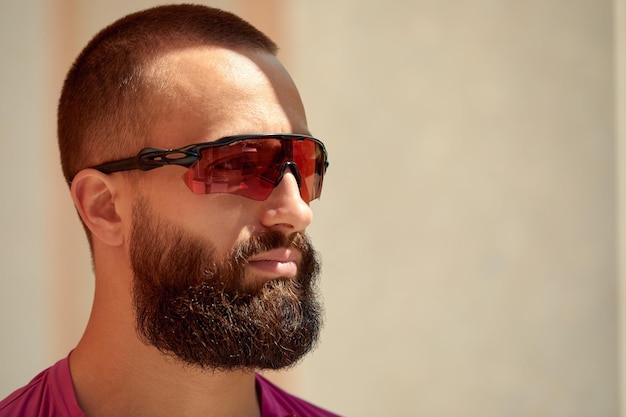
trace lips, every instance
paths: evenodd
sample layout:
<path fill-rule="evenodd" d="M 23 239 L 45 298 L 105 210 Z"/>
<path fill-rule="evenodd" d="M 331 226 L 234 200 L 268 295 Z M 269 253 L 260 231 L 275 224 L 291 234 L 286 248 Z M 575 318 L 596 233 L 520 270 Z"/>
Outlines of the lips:
<path fill-rule="evenodd" d="M 268 251 L 254 256 L 248 260 L 248 267 L 249 267 L 271 277 L 280 277 L 291 278 L 296 276 L 298 269 L 298 264 L 301 256 L 299 252 L 293 249 L 287 248 L 281 248 Z"/>

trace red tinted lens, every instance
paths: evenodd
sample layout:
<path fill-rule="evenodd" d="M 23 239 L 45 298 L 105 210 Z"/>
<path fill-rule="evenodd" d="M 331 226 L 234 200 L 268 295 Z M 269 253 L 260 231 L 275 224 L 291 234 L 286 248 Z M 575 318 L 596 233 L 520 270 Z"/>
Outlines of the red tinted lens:
<path fill-rule="evenodd" d="M 325 165 L 325 156 L 321 145 L 311 139 L 260 138 L 256 139 L 245 139 L 222 146 L 208 147 L 201 150 L 202 158 L 187 171 L 183 178 L 191 190 L 196 194 L 227 193 L 239 195 L 257 200 L 265 200 L 271 193 L 288 162 L 294 162 L 302 179 L 300 190 L 302 199 L 307 202 L 319 197 Z"/>
<path fill-rule="evenodd" d="M 307 202 L 320 197 L 322 185 L 323 176 L 325 169 L 326 156 L 320 144 L 312 140 L 308 140 L 292 141 L 292 160 L 296 165 L 300 174 L 302 182 L 300 185 L 300 191 L 302 199 Z"/>

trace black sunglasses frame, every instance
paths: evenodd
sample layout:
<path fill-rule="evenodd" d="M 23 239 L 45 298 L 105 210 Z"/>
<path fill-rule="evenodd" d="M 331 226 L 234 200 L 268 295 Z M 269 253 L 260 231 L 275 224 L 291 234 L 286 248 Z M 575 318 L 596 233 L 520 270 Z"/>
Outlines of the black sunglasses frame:
<path fill-rule="evenodd" d="M 91 168 L 106 174 L 123 171 L 134 170 L 138 170 L 147 171 L 164 166 L 173 165 L 183 166 L 187 168 L 191 167 L 202 158 L 201 153 L 204 149 L 223 146 L 245 140 L 271 139 L 305 141 L 306 140 L 312 140 L 320 146 L 324 156 L 324 172 L 319 173 L 323 176 L 329 165 L 326 148 L 320 140 L 311 136 L 295 134 L 254 134 L 252 135 L 240 135 L 224 137 L 215 141 L 193 144 L 177 149 L 143 148 L 136 156 L 119 160 L 104 163 Z"/>

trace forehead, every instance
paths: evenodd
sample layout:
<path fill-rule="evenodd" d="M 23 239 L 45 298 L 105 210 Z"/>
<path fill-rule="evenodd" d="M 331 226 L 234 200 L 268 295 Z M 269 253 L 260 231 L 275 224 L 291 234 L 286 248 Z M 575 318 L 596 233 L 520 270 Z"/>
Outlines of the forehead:
<path fill-rule="evenodd" d="M 169 147 L 183 146 L 187 144 L 215 140 L 224 136 L 252 133 L 308 133 L 304 109 L 297 89 L 288 73 L 274 56 L 263 51 L 238 50 L 216 47 L 196 47 L 167 52 L 151 65 L 151 69 L 154 82 L 154 102 L 158 109 L 159 116 L 149 136 L 150 146 Z"/>

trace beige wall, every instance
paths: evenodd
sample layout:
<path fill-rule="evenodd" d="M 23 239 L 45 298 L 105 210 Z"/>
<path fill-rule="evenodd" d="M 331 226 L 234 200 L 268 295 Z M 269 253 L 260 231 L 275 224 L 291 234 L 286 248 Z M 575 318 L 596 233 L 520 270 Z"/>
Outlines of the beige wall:
<path fill-rule="evenodd" d="M 306 388 L 333 402 L 338 396 L 353 415 L 424 415 L 537 416 L 616 415 L 618 406 L 618 363 L 615 194 L 612 10 L 611 1 L 469 2 L 345 2 L 298 2 L 296 22 L 309 21 L 293 26 L 301 43 L 314 33 L 315 42 L 298 50 L 296 79 L 317 79 L 317 84 L 302 86 L 315 132 L 328 142 L 332 157 L 324 198 L 319 205 L 314 233 L 325 254 L 325 288 L 329 319 L 325 343 L 306 365 Z M 334 384 L 319 384 L 320 379 L 332 372 Z"/>
<path fill-rule="evenodd" d="M 464 2 L 323 0 L 223 1 L 206 2 L 238 12 L 280 40 L 283 58 L 301 89 L 312 129 L 330 148 L 331 165 L 322 200 L 314 203 L 316 218 L 311 232 L 324 258 L 323 290 L 328 321 L 320 348 L 282 382 L 295 392 L 342 413 L 355 416 L 617 416 L 620 400 L 620 347 L 618 287 L 621 226 L 622 164 L 623 117 L 617 125 L 615 75 L 623 81 L 623 65 L 616 71 L 616 51 L 624 49 L 623 3 L 606 0 L 546 0 L 542 2 L 470 0 Z M 95 31 L 125 13 L 154 4 L 151 0 L 0 2 L 0 139 L 5 157 L 0 167 L 1 207 L 0 260 L 4 277 L 0 282 L 0 398 L 41 370 L 75 345 L 87 317 L 92 288 L 86 245 L 60 176 L 54 140 L 55 99 L 70 61 Z M 619 49 L 612 29 L 622 27 Z"/>
<path fill-rule="evenodd" d="M 616 41 L 614 45 L 615 55 L 616 107 L 615 111 L 616 117 L 617 150 L 616 154 L 618 179 L 616 190 L 618 205 L 618 234 L 619 296 L 620 324 L 619 328 L 620 340 L 620 390 L 621 416 L 626 415 L 626 361 L 624 357 L 626 353 L 626 309 L 624 303 L 626 303 L 626 202 L 626 164 L 622 161 L 626 161 L 626 35 L 626 1 L 614 1 L 615 27 L 615 37 Z"/>
<path fill-rule="evenodd" d="M 0 208 L 0 366 L 0 396 L 6 395 L 11 387 L 26 380 L 26 375 L 39 371 L 47 362 L 44 346 L 48 345 L 47 330 L 48 324 L 44 319 L 44 311 L 48 302 L 44 289 L 46 279 L 43 207 L 47 205 L 41 191 L 46 189 L 42 179 L 44 170 L 42 166 L 44 159 L 40 148 L 47 133 L 42 119 L 44 106 L 42 92 L 46 87 L 41 69 L 46 67 L 45 47 L 43 43 L 45 16 L 36 2 L 27 5 L 16 2 L 1 2 L 0 7 L 0 52 L 2 63 L 0 67 L 0 148 L 5 156 L 0 164 L 0 187 L 2 194 Z"/>

